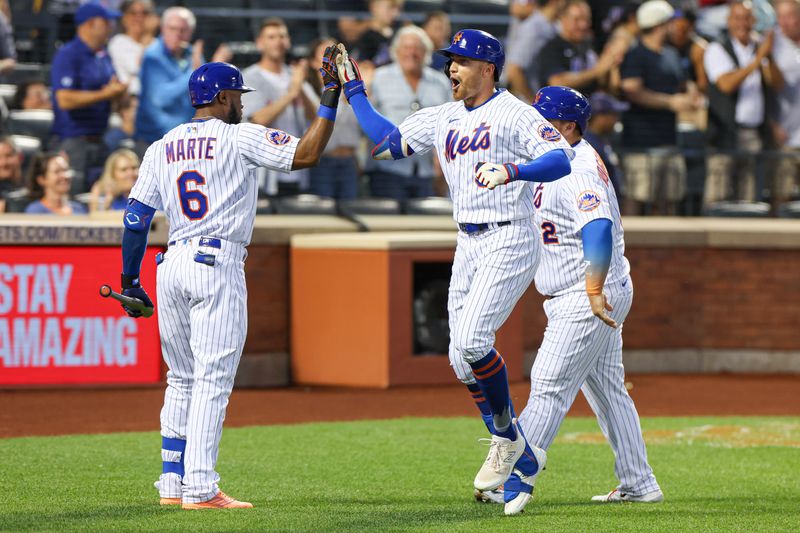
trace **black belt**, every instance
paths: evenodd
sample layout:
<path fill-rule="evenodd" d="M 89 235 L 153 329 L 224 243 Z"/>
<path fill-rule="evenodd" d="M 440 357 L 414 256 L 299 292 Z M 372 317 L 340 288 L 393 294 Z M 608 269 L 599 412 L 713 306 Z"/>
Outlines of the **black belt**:
<path fill-rule="evenodd" d="M 473 234 L 481 232 L 491 228 L 506 226 L 511 224 L 511 221 L 501 221 L 503 222 L 489 223 L 458 223 L 459 229 L 465 233 L 469 234 Z"/>

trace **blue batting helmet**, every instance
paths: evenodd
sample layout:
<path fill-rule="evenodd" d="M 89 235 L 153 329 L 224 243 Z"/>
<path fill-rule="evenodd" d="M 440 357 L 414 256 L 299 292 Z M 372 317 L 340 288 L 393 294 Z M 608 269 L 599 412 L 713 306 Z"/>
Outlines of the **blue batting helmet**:
<path fill-rule="evenodd" d="M 213 102 L 218 93 L 224 90 L 235 90 L 245 93 L 255 90 L 244 85 L 243 77 L 239 69 L 233 65 L 222 62 L 211 62 L 201 66 L 191 74 L 188 85 L 192 104 L 195 107 Z"/>
<path fill-rule="evenodd" d="M 467 57 L 488 62 L 496 66 L 495 79 L 499 79 L 500 73 L 502 72 L 505 60 L 505 55 L 502 44 L 495 37 L 488 33 L 481 30 L 473 29 L 465 29 L 457 32 L 454 36 L 449 47 L 436 51 L 448 57 L 455 55 Z"/>
<path fill-rule="evenodd" d="M 576 122 L 582 134 L 586 131 L 587 124 L 592 112 L 591 105 L 587 98 L 580 92 L 571 88 L 562 86 L 547 86 L 538 91 L 533 102 L 533 106 L 544 118 Z"/>

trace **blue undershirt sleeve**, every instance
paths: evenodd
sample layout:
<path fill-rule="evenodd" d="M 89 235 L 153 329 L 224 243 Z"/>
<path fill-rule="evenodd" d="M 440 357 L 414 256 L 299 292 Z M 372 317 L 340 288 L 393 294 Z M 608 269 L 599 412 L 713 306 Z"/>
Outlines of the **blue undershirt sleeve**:
<path fill-rule="evenodd" d="M 604 218 L 599 218 L 585 224 L 581 231 L 584 255 L 584 259 L 589 263 L 586 273 L 586 285 L 588 294 L 601 294 L 610 265 L 613 247 L 612 224 L 611 220 Z"/>
<path fill-rule="evenodd" d="M 125 212 L 124 221 L 125 226 L 122 241 L 123 275 L 138 277 L 146 248 L 150 224 L 156 210 L 132 198 Z"/>
<path fill-rule="evenodd" d="M 366 134 L 374 144 L 378 144 L 397 127 L 392 122 L 375 110 L 371 103 L 367 97 L 365 92 L 359 91 L 348 95 L 350 105 L 351 105 L 359 123 Z M 349 82 L 347 85 L 355 82 Z"/>
<path fill-rule="evenodd" d="M 517 165 L 510 165 L 509 171 L 511 175 L 511 180 L 521 180 L 535 182 L 551 182 L 567 175 L 571 172 L 570 158 L 563 149 L 557 149 L 548 152 L 528 162 Z"/>

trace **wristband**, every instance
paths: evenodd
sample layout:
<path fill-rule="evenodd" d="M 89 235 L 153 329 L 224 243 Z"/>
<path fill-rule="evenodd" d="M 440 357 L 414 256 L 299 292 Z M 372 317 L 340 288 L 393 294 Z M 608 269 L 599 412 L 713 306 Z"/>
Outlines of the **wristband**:
<path fill-rule="evenodd" d="M 335 110 L 338 106 L 339 98 L 341 90 L 338 88 L 334 89 L 327 89 L 323 91 L 321 97 L 320 101 L 321 105 L 331 108 Z"/>
<path fill-rule="evenodd" d="M 140 286 L 139 274 L 131 275 L 127 275 L 123 273 L 121 276 L 121 285 L 123 289 L 135 288 Z"/>
<path fill-rule="evenodd" d="M 335 121 L 336 114 L 337 110 L 336 108 L 321 104 L 318 109 L 317 116 L 332 122 Z"/>
<path fill-rule="evenodd" d="M 366 94 L 365 84 L 364 84 L 363 80 L 352 80 L 344 84 L 344 93 L 348 101 L 350 100 L 353 95 L 357 94 L 362 93 Z"/>

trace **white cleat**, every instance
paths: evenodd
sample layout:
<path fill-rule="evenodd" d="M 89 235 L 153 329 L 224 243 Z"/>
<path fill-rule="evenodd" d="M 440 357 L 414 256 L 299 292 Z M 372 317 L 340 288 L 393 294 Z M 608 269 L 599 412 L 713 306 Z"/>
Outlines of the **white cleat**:
<path fill-rule="evenodd" d="M 512 477 L 513 483 L 509 480 L 505 487 L 507 493 L 505 497 L 511 499 L 505 502 L 504 510 L 504 514 L 508 516 L 515 515 L 523 512 L 525 507 L 532 498 L 532 494 L 535 482 L 538 476 L 545 468 L 547 460 L 547 454 L 545 450 L 538 448 L 534 446 L 530 446 L 538 464 L 538 468 L 536 472 L 528 476 L 523 475 L 518 469 L 514 471 L 520 479 L 518 481 Z"/>
<path fill-rule="evenodd" d="M 502 487 L 497 487 L 499 488 L 493 490 L 487 491 L 482 491 L 475 488 L 473 494 L 476 501 L 480 503 L 500 504 L 504 504 L 504 495 Z"/>
<path fill-rule="evenodd" d="M 661 503 L 664 499 L 664 495 L 660 489 L 638 496 L 621 492 L 615 489 L 607 494 L 594 496 L 590 499 L 595 502 L 608 503 L 620 503 L 624 502 L 641 503 Z"/>
<path fill-rule="evenodd" d="M 516 440 L 512 440 L 494 435 L 490 440 L 488 456 L 475 478 L 474 483 L 475 488 L 482 491 L 489 491 L 497 488 L 509 478 L 518 459 L 522 456 L 526 443 L 524 436 L 519 431 Z"/>

